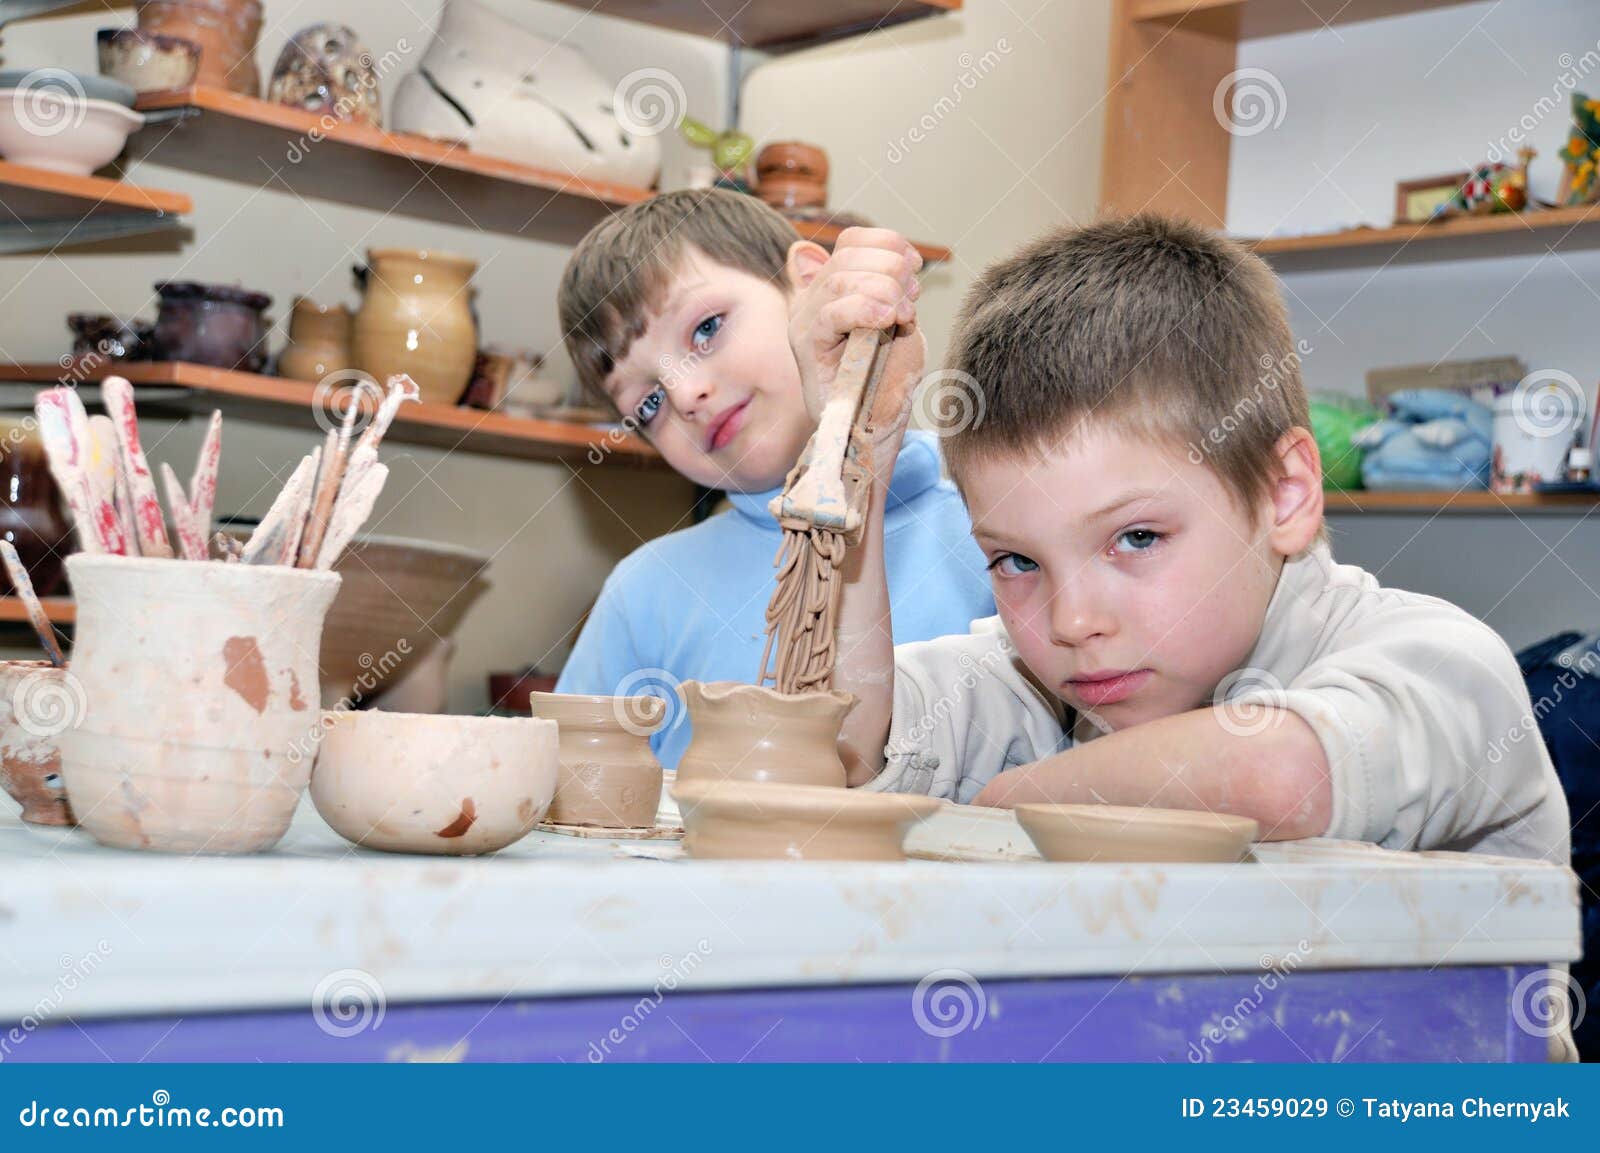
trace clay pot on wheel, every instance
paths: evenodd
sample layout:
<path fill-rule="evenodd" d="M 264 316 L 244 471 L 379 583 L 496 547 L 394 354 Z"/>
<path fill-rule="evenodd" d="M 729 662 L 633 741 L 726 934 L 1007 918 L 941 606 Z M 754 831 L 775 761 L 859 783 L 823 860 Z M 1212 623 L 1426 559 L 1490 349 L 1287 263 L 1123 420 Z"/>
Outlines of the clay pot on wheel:
<path fill-rule="evenodd" d="M 477 263 L 464 257 L 431 250 L 369 249 L 364 299 L 352 329 L 355 366 L 381 382 L 398 372 L 412 376 L 425 403 L 456 404 L 470 381 L 476 358 L 476 335 L 467 288 Z"/>
<path fill-rule="evenodd" d="M 80 825 L 100 842 L 114 847 L 185 853 L 240 853 L 267 850 L 283 836 L 311 774 L 319 696 L 317 660 L 324 616 L 341 582 L 334 573 L 278 567 L 77 554 L 66 561 L 79 612 L 71 673 L 82 688 L 83 721 L 61 734 L 61 773 Z"/>
<path fill-rule="evenodd" d="M 21 805 L 23 821 L 43 825 L 63 826 L 75 823 L 60 774 L 59 735 L 82 718 L 82 698 L 67 669 L 54 667 L 49 661 L 0 661 L 0 787 Z"/>
<path fill-rule="evenodd" d="M 649 738 L 665 719 L 665 703 L 655 696 L 619 697 L 534 693 L 529 697 L 532 716 L 557 722 L 559 728 L 560 768 L 556 792 L 546 819 L 554 823 L 615 828 L 647 828 L 655 825 L 663 783 L 663 770 L 650 749 Z"/>
<path fill-rule="evenodd" d="M 845 787 L 846 775 L 837 746 L 841 725 L 856 698 L 842 691 L 784 694 L 768 688 L 732 682 L 702 683 L 688 680 L 679 686 L 692 726 L 692 739 L 677 768 L 677 781 L 734 780 L 768 783 Z"/>

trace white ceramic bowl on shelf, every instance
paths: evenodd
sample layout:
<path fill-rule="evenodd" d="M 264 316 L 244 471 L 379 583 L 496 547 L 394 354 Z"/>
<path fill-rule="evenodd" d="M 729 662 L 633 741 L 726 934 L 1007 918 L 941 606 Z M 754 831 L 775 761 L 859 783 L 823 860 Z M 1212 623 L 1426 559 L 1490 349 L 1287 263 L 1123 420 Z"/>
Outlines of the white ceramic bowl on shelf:
<path fill-rule="evenodd" d="M 121 152 L 129 135 L 146 123 L 143 116 L 115 102 L 93 99 L 78 99 L 56 90 L 16 88 L 0 91 L 0 156 L 14 163 L 76 175 L 89 175 L 109 163 Z"/>

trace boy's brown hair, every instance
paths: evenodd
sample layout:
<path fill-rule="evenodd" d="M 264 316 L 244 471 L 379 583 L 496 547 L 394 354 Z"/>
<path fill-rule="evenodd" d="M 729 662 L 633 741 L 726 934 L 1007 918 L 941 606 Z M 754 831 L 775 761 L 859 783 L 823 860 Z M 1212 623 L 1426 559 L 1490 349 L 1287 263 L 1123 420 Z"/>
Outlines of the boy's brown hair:
<path fill-rule="evenodd" d="M 625 209 L 593 228 L 578 245 L 563 272 L 558 295 L 559 322 L 582 388 L 596 399 L 607 401 L 602 385 L 617 361 L 624 359 L 633 340 L 643 333 L 653 312 L 661 307 L 667 285 L 689 245 L 714 261 L 786 287 L 785 269 L 789 247 L 798 239 L 792 225 L 772 208 L 752 196 L 720 189 L 671 191 Z"/>
<path fill-rule="evenodd" d="M 1187 222 L 1146 214 L 1056 230 L 987 269 L 969 290 L 955 325 L 946 374 L 977 393 L 939 406 L 963 412 L 968 426 L 949 429 L 944 453 L 958 484 L 964 467 L 975 459 L 1037 452 L 1085 427 L 1111 427 L 1119 432 L 1161 439 L 1209 466 L 1244 511 L 1252 509 L 1281 471 L 1274 445 L 1290 427 L 1311 427 L 1297 350 L 1275 276 L 1262 260 L 1233 240 Z"/>

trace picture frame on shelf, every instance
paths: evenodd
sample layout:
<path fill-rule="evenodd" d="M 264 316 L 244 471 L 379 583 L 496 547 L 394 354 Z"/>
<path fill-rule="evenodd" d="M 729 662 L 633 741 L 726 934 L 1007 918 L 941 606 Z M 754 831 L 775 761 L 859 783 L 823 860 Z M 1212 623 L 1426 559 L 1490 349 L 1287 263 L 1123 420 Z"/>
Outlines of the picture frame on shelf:
<path fill-rule="evenodd" d="M 1399 225 L 1425 223 L 1454 198 L 1471 177 L 1469 170 L 1396 182 L 1396 187 L 1394 224 Z"/>

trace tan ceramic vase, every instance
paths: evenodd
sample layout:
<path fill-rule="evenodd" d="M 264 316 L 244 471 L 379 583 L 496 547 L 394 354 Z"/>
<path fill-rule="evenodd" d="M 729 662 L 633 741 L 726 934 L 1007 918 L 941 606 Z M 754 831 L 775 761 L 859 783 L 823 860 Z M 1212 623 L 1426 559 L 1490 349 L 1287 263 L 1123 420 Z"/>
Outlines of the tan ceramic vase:
<path fill-rule="evenodd" d="M 471 259 L 429 250 L 369 249 L 365 297 L 353 327 L 353 350 L 356 367 L 382 382 L 395 373 L 406 373 L 418 384 L 423 402 L 455 405 L 471 379 L 476 356 L 476 333 L 470 309 L 469 280 L 477 265 Z"/>
<path fill-rule="evenodd" d="M 195 84 L 216 87 L 254 97 L 259 95 L 261 79 L 254 59 L 262 23 L 262 6 L 259 0 L 140 0 L 137 8 L 138 26 L 141 31 L 178 37 L 197 44 L 201 51 Z"/>
<path fill-rule="evenodd" d="M 304 381 L 320 381 L 329 374 L 349 367 L 351 363 L 351 315 L 345 305 L 322 306 L 304 296 L 295 298 L 290 320 L 288 345 L 279 356 L 278 373 L 281 377 Z"/>
<path fill-rule="evenodd" d="M 57 737 L 83 718 L 81 689 L 65 668 L 55 668 L 48 660 L 0 661 L 0 786 L 20 804 L 23 821 L 44 825 L 72 825 L 74 821 L 60 774 L 60 753 Z"/>
<path fill-rule="evenodd" d="M 112 847 L 183 853 L 244 853 L 268 849 L 284 835 L 310 777 L 319 717 L 318 656 L 324 616 L 341 582 L 335 573 L 282 567 L 77 553 L 66 562 L 78 609 L 71 673 L 80 688 L 78 723 L 59 734 L 62 779 L 80 826 L 98 841 Z"/>
<path fill-rule="evenodd" d="M 555 794 L 546 817 L 552 823 L 617 828 L 647 828 L 655 826 L 663 782 L 663 770 L 650 749 L 649 738 L 664 720 L 665 703 L 656 697 L 618 697 L 531 693 L 530 705 L 532 716 L 555 721 L 559 728 L 560 767 Z"/>
<path fill-rule="evenodd" d="M 720 780 L 845 787 L 846 774 L 836 746 L 842 722 L 856 698 L 842 691 L 784 694 L 768 688 L 731 682 L 703 683 L 689 680 L 679 685 L 692 727 L 692 738 L 677 767 L 677 781 Z"/>

